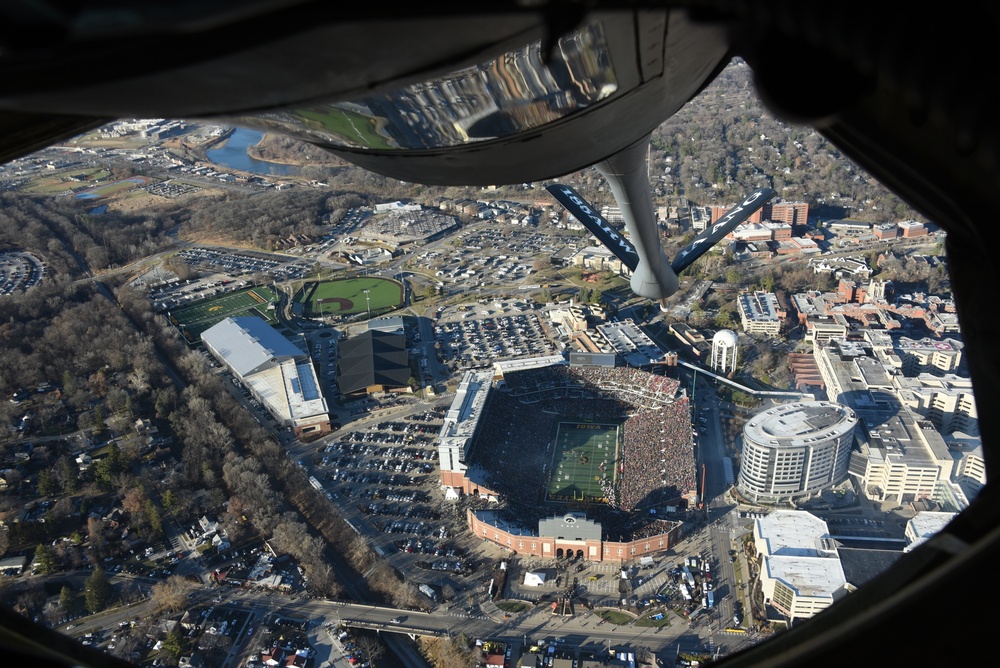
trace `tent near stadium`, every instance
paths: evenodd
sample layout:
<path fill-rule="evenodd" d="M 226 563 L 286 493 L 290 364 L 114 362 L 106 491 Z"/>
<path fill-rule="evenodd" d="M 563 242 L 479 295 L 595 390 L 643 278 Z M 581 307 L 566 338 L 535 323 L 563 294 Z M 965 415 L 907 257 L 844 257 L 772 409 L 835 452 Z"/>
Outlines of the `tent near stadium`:
<path fill-rule="evenodd" d="M 547 575 L 541 571 L 529 571 L 525 573 L 523 585 L 535 587 L 543 585 Z"/>

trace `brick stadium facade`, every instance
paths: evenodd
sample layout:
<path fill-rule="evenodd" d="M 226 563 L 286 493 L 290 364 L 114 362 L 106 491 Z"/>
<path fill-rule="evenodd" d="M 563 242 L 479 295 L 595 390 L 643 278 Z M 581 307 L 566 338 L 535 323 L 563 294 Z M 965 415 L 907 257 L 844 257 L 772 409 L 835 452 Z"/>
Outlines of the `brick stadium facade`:
<path fill-rule="evenodd" d="M 463 471 L 454 471 L 442 470 L 440 473 L 440 482 L 443 487 L 448 487 L 456 490 L 460 490 L 467 495 L 485 498 L 492 496 L 499 496 L 499 493 L 471 479 Z"/>
<path fill-rule="evenodd" d="M 640 539 L 624 542 L 609 541 L 601 539 L 573 540 L 561 539 L 554 536 L 539 536 L 515 533 L 498 527 L 483 520 L 470 509 L 467 513 L 468 526 L 475 536 L 520 554 L 548 558 L 566 558 L 579 556 L 589 561 L 603 562 L 608 561 L 624 562 L 664 552 L 675 547 L 682 538 L 683 522 L 672 522 L 671 528 L 663 533 Z"/>

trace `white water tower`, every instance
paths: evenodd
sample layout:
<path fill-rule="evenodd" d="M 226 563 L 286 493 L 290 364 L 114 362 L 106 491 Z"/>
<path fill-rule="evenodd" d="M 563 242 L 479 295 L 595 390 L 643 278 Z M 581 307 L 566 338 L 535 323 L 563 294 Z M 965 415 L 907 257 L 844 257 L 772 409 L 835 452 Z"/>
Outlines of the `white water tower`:
<path fill-rule="evenodd" d="M 723 374 L 734 372 L 736 368 L 737 354 L 737 346 L 738 338 L 736 332 L 726 329 L 718 331 L 714 336 L 712 343 L 711 368 Z"/>

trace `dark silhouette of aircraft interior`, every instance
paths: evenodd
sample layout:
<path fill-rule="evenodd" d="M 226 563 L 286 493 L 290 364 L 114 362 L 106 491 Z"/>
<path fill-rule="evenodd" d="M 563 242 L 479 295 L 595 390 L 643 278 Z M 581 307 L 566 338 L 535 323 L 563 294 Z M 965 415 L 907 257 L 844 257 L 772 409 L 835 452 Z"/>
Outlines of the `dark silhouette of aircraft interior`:
<path fill-rule="evenodd" d="M 153 2 L 13 0 L 0 5 L 0 159 L 6 161 L 119 118 L 158 117 L 213 120 L 284 133 L 320 146 L 362 167 L 405 181 L 449 185 L 504 184 L 548 180 L 597 164 L 625 213 L 636 268 L 631 288 L 641 296 L 660 301 L 676 289 L 682 256 L 669 263 L 656 239 L 643 161 L 650 132 L 701 91 L 735 55 L 751 65 L 758 92 L 777 116 L 814 127 L 849 157 L 948 233 L 946 245 L 952 284 L 973 380 L 988 478 L 1000 478 L 1000 413 L 988 409 L 1000 400 L 1000 320 L 995 314 L 1000 283 L 995 255 L 1000 173 L 1000 133 L 988 90 L 997 70 L 993 49 L 1000 10 L 986 2 L 921 11 L 910 3 L 715 0 L 672 2 L 537 0 L 394 4 L 321 2 L 317 0 L 158 0 Z M 1000 589 L 1000 506 L 994 481 L 945 530 L 836 605 L 768 641 L 719 660 L 725 666 L 830 666 L 947 662 L 953 665 L 982 663 Z M 7 660 L 56 665 L 122 665 L 117 661 L 4 611 L 2 628 Z"/>

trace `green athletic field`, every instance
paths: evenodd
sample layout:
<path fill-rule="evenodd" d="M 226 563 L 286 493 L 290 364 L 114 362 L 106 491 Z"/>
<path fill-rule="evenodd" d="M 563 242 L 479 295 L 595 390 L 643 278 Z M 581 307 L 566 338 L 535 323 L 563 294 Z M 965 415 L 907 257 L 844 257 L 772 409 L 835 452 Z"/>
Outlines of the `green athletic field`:
<path fill-rule="evenodd" d="M 553 473 L 548 483 L 547 500 L 555 501 L 607 502 L 600 481 L 606 475 L 614 480 L 618 453 L 619 427 L 614 424 L 563 422 L 557 426 L 552 464 Z"/>
<path fill-rule="evenodd" d="M 303 305 L 303 316 L 308 317 L 316 317 L 322 315 L 348 315 L 367 312 L 370 306 L 372 314 L 392 309 L 404 303 L 404 288 L 399 282 L 389 279 L 370 277 L 331 280 L 318 282 L 306 282 L 294 298 L 295 302 Z"/>
<path fill-rule="evenodd" d="M 278 298 L 269 287 L 254 287 L 199 301 L 170 311 L 170 321 L 179 328 L 188 343 L 193 344 L 200 340 L 200 334 L 227 317 L 254 315 L 262 318 L 272 325 L 278 324 L 274 311 L 268 308 L 271 304 L 277 303 Z"/>

